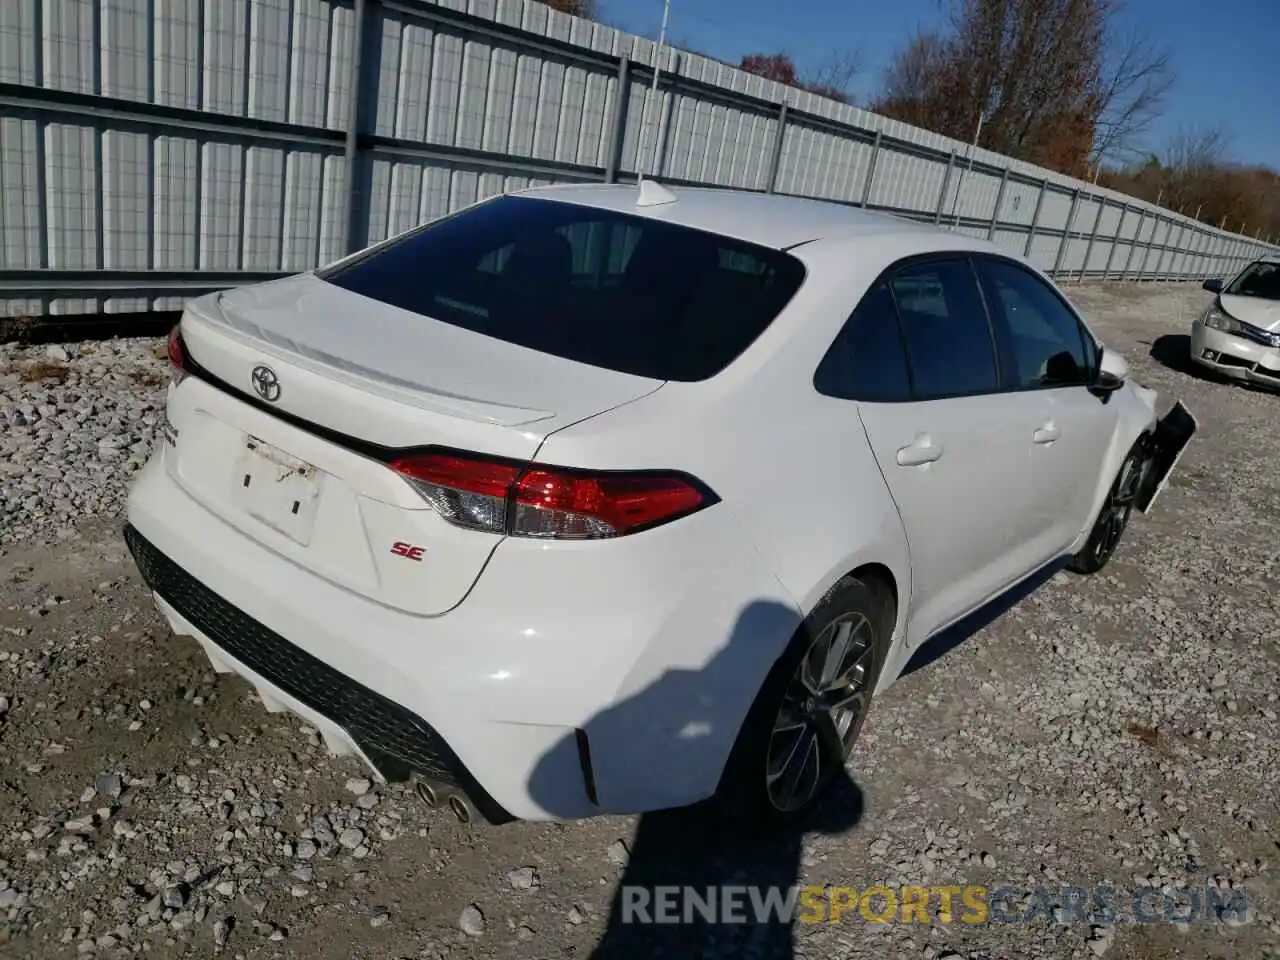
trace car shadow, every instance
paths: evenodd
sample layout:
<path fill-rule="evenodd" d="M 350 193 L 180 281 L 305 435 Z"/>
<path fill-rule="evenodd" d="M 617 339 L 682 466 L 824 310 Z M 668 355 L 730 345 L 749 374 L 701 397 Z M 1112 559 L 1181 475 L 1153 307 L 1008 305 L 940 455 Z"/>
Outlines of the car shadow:
<path fill-rule="evenodd" d="M 906 676 L 937 661 L 972 637 L 1040 588 L 1066 567 L 1069 559 L 1064 557 L 1049 564 L 956 623 L 930 638 L 918 648 L 902 671 L 902 676 Z"/>
<path fill-rule="evenodd" d="M 1178 334 L 1167 334 L 1159 337 L 1151 344 L 1149 355 L 1168 369 L 1193 377 L 1207 383 L 1228 384 L 1255 392 L 1276 396 L 1280 391 L 1267 384 L 1249 380 L 1237 380 L 1192 362 L 1190 356 L 1190 336 Z"/>
<path fill-rule="evenodd" d="M 762 835 L 744 833 L 723 816 L 713 802 L 642 814 L 631 841 L 629 854 L 611 904 L 606 929 L 590 956 L 596 960 L 646 960 L 656 957 L 742 956 L 783 960 L 794 957 L 793 927 L 804 907 L 797 898 L 806 834 L 840 835 L 849 831 L 862 819 L 863 795 L 844 769 L 810 814 L 791 826 Z M 752 624 L 756 617 L 797 616 L 779 604 L 760 602 L 747 606 L 723 648 L 706 664 L 695 670 L 670 670 L 643 691 L 613 705 L 592 719 L 613 730 L 630 730 L 663 737 L 665 762 L 678 771 L 684 754 L 694 757 L 686 732 L 717 717 L 714 677 L 728 659 L 742 655 L 740 647 L 760 642 Z M 553 814 L 564 767 L 556 758 L 571 745 L 562 743 L 549 751 L 530 776 L 530 793 L 535 802 Z M 673 704 L 699 703 L 698 710 L 672 711 Z"/>
<path fill-rule="evenodd" d="M 1166 334 L 1158 337 L 1150 344 L 1149 356 L 1167 369 L 1210 383 L 1222 383 L 1225 378 L 1191 361 L 1191 336 L 1184 334 Z"/>

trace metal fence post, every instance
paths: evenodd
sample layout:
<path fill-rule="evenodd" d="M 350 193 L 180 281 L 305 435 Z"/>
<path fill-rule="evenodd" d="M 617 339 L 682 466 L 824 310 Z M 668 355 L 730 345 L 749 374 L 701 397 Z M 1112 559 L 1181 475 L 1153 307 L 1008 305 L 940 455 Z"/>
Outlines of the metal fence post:
<path fill-rule="evenodd" d="M 1051 273 L 1055 279 L 1059 274 L 1062 262 L 1064 258 L 1067 246 L 1070 241 L 1072 231 L 1080 197 L 1080 191 L 1078 187 L 1072 194 L 1072 200 L 1067 221 Z"/>
<path fill-rule="evenodd" d="M 949 156 L 947 168 L 939 195 L 934 217 L 934 224 L 940 224 L 946 196 L 949 186 L 956 158 L 956 152 L 953 150 Z"/>
<path fill-rule="evenodd" d="M 1156 232 L 1164 219 L 1158 214 L 1154 214 L 1152 229 L 1145 249 L 1138 273 L 1138 279 L 1141 280 L 1146 272 L 1147 265 L 1151 252 L 1154 247 Z"/>
<path fill-rule="evenodd" d="M 1158 281 L 1162 279 L 1162 273 L 1166 255 L 1169 252 L 1173 235 L 1173 221 L 1169 219 L 1166 234 L 1160 246 L 1152 277 L 1153 281 Z"/>
<path fill-rule="evenodd" d="M 621 162 L 626 130 L 630 100 L 630 59 L 624 56 L 620 59 L 616 85 L 616 92 L 605 175 L 605 183 L 616 183 Z"/>
<path fill-rule="evenodd" d="M 1103 280 L 1109 279 L 1112 265 L 1117 249 L 1122 237 L 1124 224 L 1130 208 L 1127 202 L 1123 205 L 1121 214 L 1114 234 L 1111 241 L 1111 244 L 1103 274 Z"/>
<path fill-rule="evenodd" d="M 1095 220 L 1087 246 L 1084 258 L 1078 278 L 1078 283 L 1084 280 L 1102 217 L 1107 205 L 1105 200 L 1100 197 L 1095 197 L 1098 207 Z"/>
<path fill-rule="evenodd" d="M 1175 251 L 1174 256 L 1170 263 L 1170 280 L 1181 279 L 1185 271 L 1187 249 L 1183 246 L 1187 239 L 1187 225 L 1185 221 L 1181 226 Z"/>
<path fill-rule="evenodd" d="M 1160 256 L 1156 256 L 1156 268 L 1151 279 L 1160 280 L 1164 279 L 1165 261 L 1165 253 L 1171 251 L 1173 247 L 1171 242 L 1174 237 L 1174 221 L 1169 220 L 1169 230 L 1166 230 L 1164 242 L 1160 243 Z"/>
<path fill-rule="evenodd" d="M 787 124 L 788 104 L 783 102 L 778 113 L 776 137 L 773 146 L 769 170 L 767 175 L 766 192 L 770 194 L 775 193 Z"/>
<path fill-rule="evenodd" d="M 990 242 L 994 238 L 1005 195 L 1010 172 L 1007 166 L 1003 171 L 987 233 L 987 238 Z"/>
<path fill-rule="evenodd" d="M 1140 212 L 1140 217 L 1133 236 L 1132 240 L 1129 244 L 1129 249 L 1126 257 L 1124 269 L 1121 273 L 1120 280 L 1124 281 L 1128 279 L 1130 270 L 1140 239 L 1142 229 L 1145 224 L 1147 215 L 1147 211 L 1143 208 Z"/>
<path fill-rule="evenodd" d="M 376 99 L 379 50 L 374 22 L 374 9 L 378 0 L 354 0 L 353 21 L 353 52 L 350 70 L 348 113 L 344 145 L 344 173 L 345 227 L 342 252 L 344 256 L 365 248 L 369 240 L 368 196 L 371 186 L 371 171 L 365 169 L 362 139 L 370 132 L 368 121 L 369 107 Z"/>
<path fill-rule="evenodd" d="M 882 131 L 877 131 L 871 147 L 871 154 L 868 162 L 868 166 L 864 181 L 860 206 L 864 208 L 868 206 L 874 179 L 879 151 L 881 147 Z"/>
<path fill-rule="evenodd" d="M 1042 179 L 1027 238 L 1024 249 L 1024 257 L 1030 258 L 1034 241 L 1042 210 L 1044 199 L 1047 191 L 1048 179 Z"/>

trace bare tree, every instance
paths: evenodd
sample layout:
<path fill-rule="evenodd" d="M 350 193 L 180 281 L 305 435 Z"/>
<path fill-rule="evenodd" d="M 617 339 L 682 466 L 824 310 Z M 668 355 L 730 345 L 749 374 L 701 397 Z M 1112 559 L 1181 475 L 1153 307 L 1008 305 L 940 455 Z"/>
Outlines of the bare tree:
<path fill-rule="evenodd" d="M 982 117 L 982 146 L 1071 174 L 1086 175 L 1100 132 L 1112 148 L 1132 139 L 1155 116 L 1167 86 L 1167 59 L 1141 37 L 1113 42 L 1119 0 L 949 0 L 951 17 L 942 32 L 915 34 L 892 62 L 874 110 L 967 142 Z"/>
<path fill-rule="evenodd" d="M 1104 181 L 1107 185 L 1148 201 L 1158 201 L 1167 207 L 1184 210 L 1204 222 L 1216 226 L 1223 222 L 1246 233 L 1262 231 L 1268 234 L 1280 233 L 1280 174 L 1266 167 L 1241 165 L 1230 160 L 1231 138 L 1221 126 L 1198 127 L 1184 126 L 1169 138 L 1160 154 L 1151 154 L 1123 169 L 1105 171 Z"/>
<path fill-rule="evenodd" d="M 790 57 L 783 53 L 752 53 L 743 57 L 739 66 L 742 70 L 788 86 L 798 85 L 798 76 L 796 68 Z"/>
<path fill-rule="evenodd" d="M 885 72 L 880 103 L 882 110 L 893 114 L 906 122 L 923 124 L 926 118 L 935 123 L 940 119 L 932 116 L 939 105 L 935 102 L 944 91 L 952 57 L 948 43 L 937 33 L 917 31 L 906 45 L 895 57 Z"/>
<path fill-rule="evenodd" d="M 596 20 L 598 13 L 596 0 L 541 0 L 553 9 L 574 16 L 590 20 Z"/>
<path fill-rule="evenodd" d="M 1205 127 L 1183 126 L 1171 137 L 1164 151 L 1164 164 L 1174 175 L 1195 175 L 1224 164 L 1230 144 L 1230 136 L 1221 125 Z"/>
<path fill-rule="evenodd" d="M 805 75 L 801 82 L 803 87 L 811 92 L 844 102 L 849 102 L 852 84 L 862 69 L 862 57 L 860 52 L 855 50 L 832 49 L 820 63 L 815 70 Z"/>
<path fill-rule="evenodd" d="M 949 28 L 939 34 L 917 33 L 895 59 L 885 77 L 884 93 L 874 109 L 960 140 L 970 140 L 981 116 L 983 120 L 982 146 L 1065 171 L 1082 169 L 1092 142 L 1095 107 L 1092 101 L 1101 55 L 1106 0 L 952 0 Z"/>
<path fill-rule="evenodd" d="M 782 53 L 752 53 L 743 57 L 739 65 L 740 69 L 786 85 L 802 89 L 843 102 L 848 102 L 848 88 L 859 69 L 860 59 L 858 53 L 851 51 L 833 51 L 813 74 L 801 75 L 789 55 Z"/>
<path fill-rule="evenodd" d="M 1098 109 L 1091 160 L 1099 167 L 1105 159 L 1117 160 L 1132 154 L 1138 140 L 1161 114 L 1166 97 L 1175 80 L 1168 55 L 1143 34 L 1133 31 L 1111 38 L 1096 97 Z"/>

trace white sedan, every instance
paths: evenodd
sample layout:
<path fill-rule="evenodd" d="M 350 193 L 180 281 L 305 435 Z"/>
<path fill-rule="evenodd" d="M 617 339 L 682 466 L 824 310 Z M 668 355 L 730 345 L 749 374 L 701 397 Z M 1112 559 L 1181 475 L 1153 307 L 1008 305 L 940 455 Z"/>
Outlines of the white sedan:
<path fill-rule="evenodd" d="M 1147 509 L 1194 428 L 1183 413 L 1158 421 L 1153 393 L 1127 380 L 1124 359 L 1101 345 L 1062 294 L 1038 269 L 986 242 L 832 203 L 646 184 L 540 188 L 486 200 L 318 271 L 192 300 L 174 331 L 164 441 L 131 490 L 126 540 L 175 633 L 195 637 L 217 669 L 247 678 L 268 710 L 290 709 L 320 730 L 332 751 L 357 754 L 380 778 L 416 781 L 422 797 L 467 819 L 565 819 L 681 806 L 712 798 L 745 823 L 770 827 L 805 812 L 841 772 L 875 693 L 889 685 L 928 638 L 1063 557 L 1082 574 L 1108 563 L 1134 507 Z"/>
<path fill-rule="evenodd" d="M 1193 323 L 1191 334 L 1191 358 L 1194 362 L 1219 374 L 1233 379 L 1280 387 L 1280 259 L 1265 258 L 1251 263 L 1229 281 L 1214 279 L 1205 281 L 1203 288 L 1217 295 L 1213 301 Z"/>

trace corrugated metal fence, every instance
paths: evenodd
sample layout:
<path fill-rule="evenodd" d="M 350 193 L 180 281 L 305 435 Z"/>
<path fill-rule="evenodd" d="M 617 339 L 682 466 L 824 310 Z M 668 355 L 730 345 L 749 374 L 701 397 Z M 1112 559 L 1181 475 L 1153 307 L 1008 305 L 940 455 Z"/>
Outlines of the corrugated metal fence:
<path fill-rule="evenodd" d="M 1186 279 L 1226 273 L 1263 250 L 1262 244 L 1115 193 L 678 51 L 664 50 L 657 96 L 650 93 L 657 50 L 646 40 L 521 0 L 0 0 L 0 315 L 171 309 L 193 293 L 310 268 L 497 192 L 551 182 L 632 181 L 639 165 L 663 181 L 805 195 L 896 213 L 992 239 L 1063 278 Z"/>

